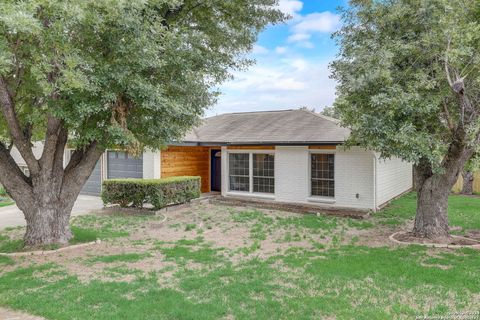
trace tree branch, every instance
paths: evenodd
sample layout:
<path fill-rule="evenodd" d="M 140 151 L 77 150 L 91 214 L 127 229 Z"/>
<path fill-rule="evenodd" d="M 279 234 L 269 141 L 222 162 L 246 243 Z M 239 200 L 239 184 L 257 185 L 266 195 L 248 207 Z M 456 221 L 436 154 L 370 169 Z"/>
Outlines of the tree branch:
<path fill-rule="evenodd" d="M 444 67 L 445 65 L 445 71 L 447 78 L 447 80 L 451 88 L 452 87 L 453 89 L 453 82 L 451 78 L 448 63 L 448 53 L 450 49 L 450 46 L 451 40 L 452 39 L 448 38 L 447 47 L 447 49 L 445 53 L 445 62 Z"/>
<path fill-rule="evenodd" d="M 98 142 L 94 141 L 82 151 L 78 149 L 74 151 L 68 164 L 65 170 L 63 185 L 62 186 L 61 197 L 67 199 L 71 197 L 76 198 L 84 184 L 88 179 L 101 155 L 103 154 L 104 150 L 103 148 L 98 148 Z"/>
<path fill-rule="evenodd" d="M 4 77 L 0 77 L 0 106 L 2 109 L 3 114 L 8 126 L 10 134 L 15 145 L 19 151 L 28 166 L 31 173 L 34 174 L 38 173 L 40 169 L 39 163 L 35 157 L 31 148 L 30 141 L 24 134 L 17 117 L 15 111 L 14 103 L 8 90 L 7 84 L 3 78 Z"/>
<path fill-rule="evenodd" d="M 444 102 L 444 112 L 447 122 L 448 127 L 451 133 L 453 133 L 455 128 L 455 127 L 452 120 L 450 113 L 448 109 L 448 106 L 445 100 Z"/>
<path fill-rule="evenodd" d="M 40 159 L 40 163 L 42 168 L 49 168 L 53 169 L 53 164 L 57 150 L 58 142 L 64 139 L 66 143 L 66 137 L 61 137 L 61 134 L 66 135 L 66 130 L 64 129 L 62 121 L 56 118 L 49 114 L 47 117 L 47 126 L 46 131 L 44 148 Z"/>
<path fill-rule="evenodd" d="M 16 199 L 22 199 L 30 201 L 33 201 L 32 192 L 31 180 L 27 177 L 23 173 L 18 166 L 7 148 L 4 144 L 0 142 L 0 181 L 10 194 Z"/>

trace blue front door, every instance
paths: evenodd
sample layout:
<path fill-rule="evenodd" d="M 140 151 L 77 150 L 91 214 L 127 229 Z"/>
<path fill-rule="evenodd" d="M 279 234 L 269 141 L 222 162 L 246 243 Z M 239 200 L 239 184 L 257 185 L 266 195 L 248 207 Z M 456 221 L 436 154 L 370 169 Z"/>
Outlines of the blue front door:
<path fill-rule="evenodd" d="M 211 150 L 211 191 L 221 191 L 221 151 L 219 150 Z"/>

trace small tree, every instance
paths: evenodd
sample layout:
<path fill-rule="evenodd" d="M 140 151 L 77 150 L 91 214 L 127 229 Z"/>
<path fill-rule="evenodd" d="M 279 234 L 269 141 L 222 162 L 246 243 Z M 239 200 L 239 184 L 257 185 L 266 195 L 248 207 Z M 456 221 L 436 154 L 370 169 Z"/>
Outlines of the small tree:
<path fill-rule="evenodd" d="M 471 195 L 473 194 L 473 190 L 474 174 L 480 167 L 480 159 L 476 153 L 466 164 L 462 172 L 463 183 L 462 186 L 461 194 L 467 195 Z"/>
<path fill-rule="evenodd" d="M 79 193 L 105 149 L 111 147 L 122 147 L 138 154 L 146 147 L 156 149 L 180 137 L 197 121 L 204 110 L 215 102 L 217 85 L 230 77 L 230 72 L 247 66 L 251 63 L 243 55 L 251 49 L 259 31 L 268 24 L 282 21 L 286 18 L 276 7 L 276 0 L 248 0 L 234 1 L 212 0 L 199 1 L 195 0 L 91 0 L 75 1 L 53 0 L 3 0 L 0 9 L 0 138 L 0 181 L 24 213 L 27 224 L 25 243 L 30 246 L 56 243 L 65 244 L 72 236 L 69 225 L 70 212 Z M 25 176 L 15 163 L 8 151 L 12 141 L 28 165 L 30 176 Z M 30 146 L 35 136 L 44 139 L 44 149 L 40 159 L 36 159 Z M 68 164 L 64 169 L 64 151 L 67 143 L 74 151 Z"/>
<path fill-rule="evenodd" d="M 449 193 L 465 164 L 471 157 L 480 139 L 479 105 L 480 97 L 480 1 L 444 0 L 418 1 L 402 0 L 383 1 L 363 0 L 351 0 L 349 8 L 343 11 L 343 28 L 335 35 L 341 47 L 338 59 L 332 64 L 333 76 L 338 82 L 338 98 L 335 104 L 345 125 L 352 129 L 351 143 L 356 143 L 378 151 L 385 157 L 396 156 L 414 163 L 416 171 L 417 210 L 413 232 L 415 236 L 443 240 L 449 238 L 447 211 Z"/>
<path fill-rule="evenodd" d="M 328 107 L 327 105 L 321 112 L 321 114 L 335 119 L 339 119 L 340 115 L 334 106 Z"/>

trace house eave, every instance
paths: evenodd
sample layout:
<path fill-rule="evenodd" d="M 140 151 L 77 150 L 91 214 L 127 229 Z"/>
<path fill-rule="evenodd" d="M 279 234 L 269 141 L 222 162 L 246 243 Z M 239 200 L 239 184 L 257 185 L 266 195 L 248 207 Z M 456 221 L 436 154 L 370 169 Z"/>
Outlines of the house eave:
<path fill-rule="evenodd" d="M 280 146 L 303 146 L 326 145 L 341 145 L 345 143 L 345 141 L 264 141 L 260 142 L 256 141 L 225 142 L 221 142 L 197 141 L 183 141 L 181 142 L 175 142 L 167 144 L 173 146 L 273 146 L 271 145 Z"/>

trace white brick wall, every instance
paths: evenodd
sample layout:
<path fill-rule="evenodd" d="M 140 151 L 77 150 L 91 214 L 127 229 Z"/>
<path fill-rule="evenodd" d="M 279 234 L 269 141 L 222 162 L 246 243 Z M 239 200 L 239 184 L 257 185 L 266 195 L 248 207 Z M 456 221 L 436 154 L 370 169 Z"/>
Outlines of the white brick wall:
<path fill-rule="evenodd" d="M 405 162 L 398 158 L 385 159 L 381 159 L 377 157 L 376 163 L 377 167 L 377 207 L 378 207 L 395 197 L 411 189 L 413 184 L 412 182 L 413 178 L 412 167 L 410 163 Z"/>
<path fill-rule="evenodd" d="M 316 205 L 330 207 L 365 209 L 374 209 L 374 169 L 375 159 L 373 153 L 359 148 L 352 148 L 348 150 L 341 148 L 337 150 L 311 150 L 306 146 L 277 146 L 275 150 L 275 194 L 273 198 L 275 201 Z M 310 197 L 310 154 L 313 152 L 335 153 L 335 198 Z M 228 192 L 228 151 L 222 147 L 222 195 L 227 196 L 238 196 L 239 194 Z M 243 194 L 247 196 L 255 196 L 255 194 Z"/>
<path fill-rule="evenodd" d="M 336 205 L 342 207 L 349 207 L 363 209 L 374 209 L 374 153 L 363 149 L 355 147 L 348 149 L 341 147 L 337 147 L 335 161 L 335 193 Z"/>
<path fill-rule="evenodd" d="M 305 202 L 309 194 L 308 188 L 309 184 L 308 180 L 309 168 L 308 147 L 302 146 L 277 146 L 275 152 L 275 196 L 277 201 L 290 202 Z"/>

